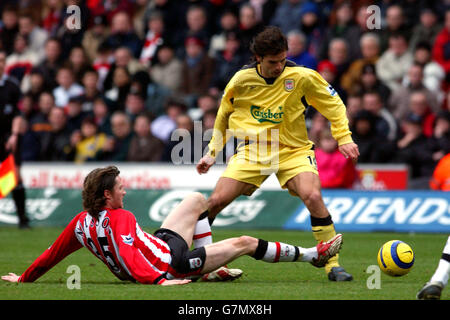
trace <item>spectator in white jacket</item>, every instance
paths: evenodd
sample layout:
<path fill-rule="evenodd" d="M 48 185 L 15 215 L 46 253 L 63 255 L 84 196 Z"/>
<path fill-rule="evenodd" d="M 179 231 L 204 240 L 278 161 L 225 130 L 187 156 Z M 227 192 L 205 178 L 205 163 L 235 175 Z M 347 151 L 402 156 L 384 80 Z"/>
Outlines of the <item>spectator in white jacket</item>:
<path fill-rule="evenodd" d="M 160 85 L 164 86 L 169 89 L 175 94 L 177 94 L 180 88 L 182 80 L 182 74 L 183 66 L 182 62 L 175 56 L 175 52 L 173 48 L 167 45 L 162 45 L 157 52 L 158 62 L 150 68 L 150 73 L 152 80 Z"/>
<path fill-rule="evenodd" d="M 58 70 L 57 75 L 57 82 L 60 85 L 53 90 L 53 94 L 55 98 L 55 102 L 56 106 L 61 107 L 65 107 L 68 103 L 71 98 L 81 96 L 84 92 L 84 88 L 79 84 L 75 82 L 74 74 L 72 70 L 68 67 L 63 66 Z"/>
<path fill-rule="evenodd" d="M 45 55 L 45 45 L 47 40 L 49 36 L 46 30 L 41 28 L 35 23 L 32 15 L 28 15 L 24 14 L 19 17 L 19 33 L 27 38 L 29 42 L 29 46 L 32 51 L 36 53 L 40 63 L 44 59 Z"/>
<path fill-rule="evenodd" d="M 415 48 L 414 53 L 414 59 L 415 63 L 420 64 L 423 68 L 423 85 L 435 95 L 439 104 L 442 104 L 444 98 L 444 94 L 442 88 L 443 83 L 445 79 L 445 72 L 442 66 L 436 62 L 432 60 L 431 55 L 431 45 L 427 42 L 419 42 Z M 403 80 L 403 85 L 406 86 L 410 83 L 410 79 L 407 75 Z"/>
<path fill-rule="evenodd" d="M 393 34 L 389 37 L 389 47 L 376 62 L 376 70 L 378 78 L 382 81 L 393 91 L 400 87 L 403 78 L 413 62 L 413 55 L 408 50 L 408 43 L 406 37 L 399 33 Z"/>
<path fill-rule="evenodd" d="M 421 91 L 425 94 L 427 103 L 431 108 L 433 112 L 437 113 L 439 111 L 441 104 L 438 100 L 435 92 L 431 91 L 425 86 L 424 79 L 424 69 L 422 65 L 418 63 L 415 63 L 410 66 L 406 75 L 405 76 L 408 80 L 403 82 L 405 83 L 398 87 L 396 91 L 392 93 L 391 97 L 389 99 L 389 108 L 397 119 L 402 119 L 409 113 L 410 97 L 414 92 Z"/>

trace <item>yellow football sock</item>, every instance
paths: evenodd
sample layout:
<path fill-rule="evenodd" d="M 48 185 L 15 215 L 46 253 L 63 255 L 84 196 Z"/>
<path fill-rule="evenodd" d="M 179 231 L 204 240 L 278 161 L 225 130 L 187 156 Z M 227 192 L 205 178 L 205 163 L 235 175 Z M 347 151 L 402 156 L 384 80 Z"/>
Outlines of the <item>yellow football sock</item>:
<path fill-rule="evenodd" d="M 318 242 L 323 241 L 327 241 L 336 235 L 335 229 L 333 223 L 326 225 L 318 225 L 312 226 L 312 230 L 314 237 Z M 325 266 L 325 272 L 328 274 L 331 270 L 331 268 L 340 266 L 339 265 L 338 259 L 339 255 L 337 253 L 334 257 L 330 258 Z"/>

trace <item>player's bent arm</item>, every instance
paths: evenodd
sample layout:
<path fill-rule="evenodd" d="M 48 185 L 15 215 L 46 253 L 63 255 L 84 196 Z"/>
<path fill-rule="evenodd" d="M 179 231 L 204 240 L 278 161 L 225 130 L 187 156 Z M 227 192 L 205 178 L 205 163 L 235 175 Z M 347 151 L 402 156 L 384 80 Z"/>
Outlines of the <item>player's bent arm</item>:
<path fill-rule="evenodd" d="M 339 146 L 347 144 L 353 143 L 353 138 L 352 140 L 351 134 L 348 134 L 338 138 L 337 141 Z"/>
<path fill-rule="evenodd" d="M 331 122 L 331 132 L 335 140 L 341 145 L 353 142 L 349 128 L 345 105 L 334 89 L 326 82 L 320 74 L 313 70 L 308 70 L 308 74 L 303 83 L 303 91 L 309 93 L 306 97 L 307 102 L 315 108 Z"/>
<path fill-rule="evenodd" d="M 69 224 L 50 247 L 42 253 L 24 273 L 18 278 L 18 282 L 33 282 L 43 275 L 67 256 L 82 247 L 75 235 L 75 229 L 78 218 L 78 214 Z"/>

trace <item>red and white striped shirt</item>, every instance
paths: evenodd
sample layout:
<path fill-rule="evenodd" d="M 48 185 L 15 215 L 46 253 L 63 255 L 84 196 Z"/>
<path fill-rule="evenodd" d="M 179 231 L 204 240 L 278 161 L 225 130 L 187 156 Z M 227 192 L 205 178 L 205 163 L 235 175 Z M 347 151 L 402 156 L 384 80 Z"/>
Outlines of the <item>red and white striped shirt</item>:
<path fill-rule="evenodd" d="M 162 37 L 161 34 L 149 30 L 147 33 L 144 45 L 143 46 L 140 57 L 140 62 L 145 65 L 149 66 L 151 63 L 154 57 L 159 46 L 161 46 L 164 42 Z"/>
<path fill-rule="evenodd" d="M 135 217 L 131 212 L 121 209 L 106 209 L 99 214 L 98 220 L 93 218 L 85 211 L 78 214 L 69 224 L 52 245 L 40 256 L 34 262 L 19 278 L 19 282 L 33 282 L 70 254 L 84 246 L 105 264 L 115 276 L 122 280 L 128 280 L 146 284 L 161 284 L 167 279 L 179 276 L 170 266 L 171 260 L 170 249 L 167 243 L 156 237 L 143 231 L 137 223 Z"/>

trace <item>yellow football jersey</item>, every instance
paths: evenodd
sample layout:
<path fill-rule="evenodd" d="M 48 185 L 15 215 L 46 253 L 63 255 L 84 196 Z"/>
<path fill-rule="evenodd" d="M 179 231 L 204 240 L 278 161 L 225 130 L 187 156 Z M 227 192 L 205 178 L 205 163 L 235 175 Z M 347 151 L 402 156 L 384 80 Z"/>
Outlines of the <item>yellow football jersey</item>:
<path fill-rule="evenodd" d="M 228 139 L 232 135 L 238 139 L 270 142 L 276 139 L 282 145 L 301 148 L 311 148 L 313 144 L 308 137 L 305 121 L 305 112 L 307 107 L 311 105 L 329 120 L 333 137 L 338 141 L 339 145 L 352 142 L 351 133 L 349 129 L 345 106 L 335 90 L 314 70 L 296 65 L 296 64 L 288 60 L 283 71 L 277 78 L 265 78 L 260 74 L 259 66 L 256 62 L 245 67 L 236 73 L 226 86 L 216 118 L 213 136 L 209 144 L 209 154 L 214 157 L 221 150 Z"/>

